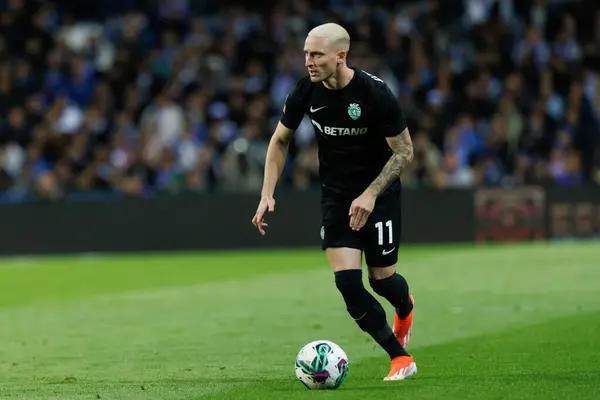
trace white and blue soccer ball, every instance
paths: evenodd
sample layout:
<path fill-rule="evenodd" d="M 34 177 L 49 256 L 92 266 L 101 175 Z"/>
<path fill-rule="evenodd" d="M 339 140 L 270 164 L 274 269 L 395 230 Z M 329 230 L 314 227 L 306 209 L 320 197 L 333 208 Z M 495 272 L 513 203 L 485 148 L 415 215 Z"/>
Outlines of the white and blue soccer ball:
<path fill-rule="evenodd" d="M 348 358 L 343 349 L 332 341 L 324 340 L 317 340 L 307 344 L 301 349 L 296 358 L 295 367 L 296 376 L 308 389 L 315 390 L 330 390 L 339 388 L 345 380 L 347 376 L 349 364 Z"/>

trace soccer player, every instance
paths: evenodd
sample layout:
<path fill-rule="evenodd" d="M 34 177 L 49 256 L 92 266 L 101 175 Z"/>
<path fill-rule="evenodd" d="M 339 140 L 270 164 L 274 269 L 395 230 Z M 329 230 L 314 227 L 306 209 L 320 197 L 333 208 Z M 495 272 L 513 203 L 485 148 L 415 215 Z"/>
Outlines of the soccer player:
<path fill-rule="evenodd" d="M 394 95 L 382 80 L 360 69 L 346 66 L 351 37 L 341 25 L 327 23 L 311 30 L 305 39 L 304 53 L 308 76 L 300 79 L 285 101 L 282 117 L 272 137 L 268 148 L 261 199 L 252 221 L 261 234 L 265 235 L 265 214 L 275 210 L 274 191 L 285 162 L 290 142 L 304 115 L 308 115 L 314 127 L 318 145 L 321 188 L 322 225 L 321 229 L 322 247 L 334 272 L 336 286 L 343 297 L 348 312 L 362 330 L 371 336 L 391 357 L 391 368 L 384 380 L 403 380 L 417 371 L 414 359 L 405 349 L 412 334 L 413 302 L 406 279 L 395 271 L 400 240 L 401 204 L 401 174 L 413 158 L 413 147 L 404 116 Z M 393 329 L 388 325 L 383 307 L 365 287 L 362 280 L 362 252 L 368 268 L 369 282 L 374 292 L 387 299 L 395 309 Z"/>

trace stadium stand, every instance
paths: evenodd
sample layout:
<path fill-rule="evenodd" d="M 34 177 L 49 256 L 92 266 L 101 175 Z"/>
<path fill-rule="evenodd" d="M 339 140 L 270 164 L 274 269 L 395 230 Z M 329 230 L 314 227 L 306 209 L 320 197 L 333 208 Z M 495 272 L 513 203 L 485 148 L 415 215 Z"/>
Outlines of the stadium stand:
<path fill-rule="evenodd" d="M 403 179 L 407 187 L 453 188 L 459 187 L 537 184 L 578 185 L 600 181 L 600 75 L 600 10 L 595 0 L 462 0 L 378 1 L 356 0 L 248 2 L 197 0 L 163 0 L 42 1 L 8 0 L 2 3 L 0 20 L 0 190 L 4 201 L 24 201 L 31 198 L 57 199 L 91 193 L 109 193 L 139 196 L 220 190 L 259 192 L 267 143 L 279 117 L 286 94 L 305 72 L 302 48 L 305 35 L 312 26 L 329 21 L 343 23 L 353 39 L 349 63 L 383 78 L 398 98 L 407 117 L 417 157 Z M 296 134 L 282 183 L 298 191 L 313 187 L 318 181 L 318 161 L 311 123 L 304 121 Z"/>

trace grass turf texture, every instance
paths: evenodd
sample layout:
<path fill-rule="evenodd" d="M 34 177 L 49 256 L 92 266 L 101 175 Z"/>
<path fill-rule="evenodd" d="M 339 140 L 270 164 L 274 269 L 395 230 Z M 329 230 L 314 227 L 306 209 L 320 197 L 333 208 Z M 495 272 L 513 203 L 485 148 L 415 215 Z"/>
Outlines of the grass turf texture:
<path fill-rule="evenodd" d="M 586 243 L 475 247 L 405 247 L 401 253 L 401 271 L 408 279 L 416 300 L 414 335 L 410 347 L 420 372 L 405 382 L 382 382 L 390 364 L 386 355 L 350 320 L 321 251 L 298 251 L 135 255 L 0 259 L 0 399 L 197 399 L 201 398 L 246 399 L 378 398 L 401 399 L 600 399 L 600 244 Z M 294 376 L 294 356 L 306 342 L 325 338 L 340 344 L 351 360 L 347 381 L 337 391 L 315 392 L 306 390 Z M 391 322 L 392 309 L 384 303 Z"/>

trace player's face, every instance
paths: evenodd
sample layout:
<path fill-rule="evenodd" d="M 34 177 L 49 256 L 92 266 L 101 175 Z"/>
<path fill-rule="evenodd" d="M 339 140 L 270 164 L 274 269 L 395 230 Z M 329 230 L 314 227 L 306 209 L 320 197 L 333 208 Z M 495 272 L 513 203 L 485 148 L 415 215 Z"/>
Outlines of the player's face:
<path fill-rule="evenodd" d="M 327 39 L 319 37 L 308 36 L 305 42 L 304 50 L 305 56 L 305 65 L 307 68 L 312 82 L 319 82 L 327 79 L 335 73 L 340 55 L 332 48 Z"/>

